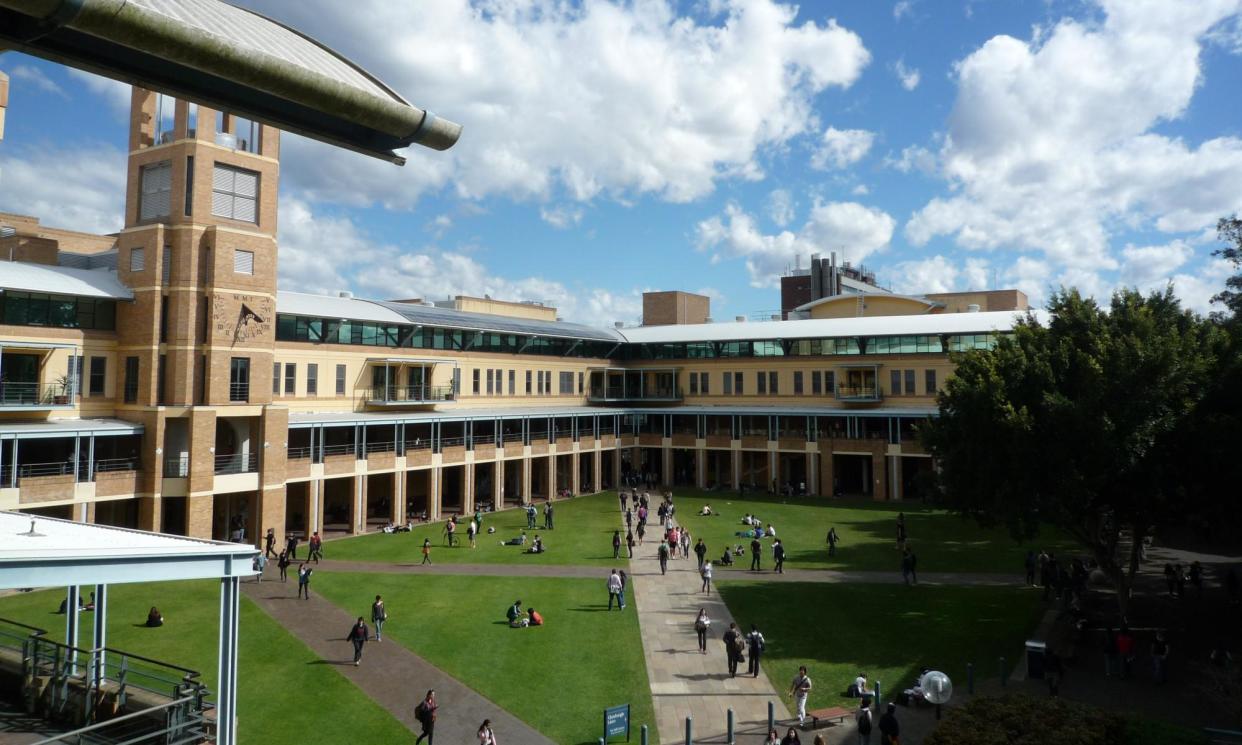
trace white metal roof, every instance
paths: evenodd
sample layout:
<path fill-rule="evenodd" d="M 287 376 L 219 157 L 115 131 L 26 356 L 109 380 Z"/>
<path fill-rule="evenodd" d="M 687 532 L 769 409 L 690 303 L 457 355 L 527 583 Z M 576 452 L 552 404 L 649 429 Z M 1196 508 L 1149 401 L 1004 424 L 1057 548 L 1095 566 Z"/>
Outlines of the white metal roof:
<path fill-rule="evenodd" d="M 932 300 L 922 296 L 908 295 L 886 292 L 882 293 L 861 293 L 836 295 L 817 299 L 803 304 L 793 309 L 795 311 L 808 311 L 813 308 L 833 301 L 850 302 L 856 303 L 860 298 L 865 302 L 868 295 L 880 295 L 886 298 L 895 299 L 907 299 L 923 303 L 931 307 L 944 307 L 944 303 Z"/>
<path fill-rule="evenodd" d="M 94 435 L 107 435 L 116 436 L 141 433 L 145 430 L 141 423 L 112 419 L 80 419 L 69 418 L 32 421 L 8 421 L 0 422 L 0 440 L 23 439 L 34 439 L 58 437 L 71 437 L 77 434 L 85 436 Z"/>
<path fill-rule="evenodd" d="M 132 291 L 121 283 L 113 272 L 105 270 L 89 270 L 25 262 L 0 261 L 0 288 L 4 289 L 73 296 L 133 300 Z"/>
<path fill-rule="evenodd" d="M 63 586 L 71 584 L 110 584 L 254 575 L 250 561 L 257 551 L 253 546 L 188 538 L 101 525 L 75 522 L 15 512 L 0 511 L 0 588 Z"/>
<path fill-rule="evenodd" d="M 285 291 L 278 291 L 277 296 L 277 309 L 278 313 L 327 318 L 337 318 L 346 320 L 369 321 L 393 324 L 409 324 L 407 320 L 399 314 L 375 303 L 360 299 L 326 295 L 319 295 Z"/>
<path fill-rule="evenodd" d="M 680 343 L 704 341 L 729 341 L 848 337 L 986 333 L 1011 330 L 1019 320 L 1027 315 L 1026 310 L 993 312 L 863 317 L 836 319 L 812 319 L 781 321 L 721 323 L 638 327 L 619 330 L 630 343 Z M 1046 314 L 1035 310 L 1036 317 L 1046 322 Z"/>

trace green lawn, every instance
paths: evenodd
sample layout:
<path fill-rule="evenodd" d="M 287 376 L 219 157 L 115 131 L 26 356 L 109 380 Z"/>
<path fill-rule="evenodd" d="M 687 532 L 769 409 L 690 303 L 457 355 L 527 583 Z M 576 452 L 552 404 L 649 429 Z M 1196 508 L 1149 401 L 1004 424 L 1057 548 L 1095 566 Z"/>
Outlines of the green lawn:
<path fill-rule="evenodd" d="M 882 682 L 884 699 L 889 700 L 900 690 L 911 685 L 923 666 L 943 670 L 961 690 L 966 690 L 965 664 L 974 662 L 978 680 L 996 676 L 998 656 L 1013 660 L 1042 612 L 1039 592 L 1022 588 L 946 587 L 907 587 L 903 585 L 780 583 L 722 581 L 717 586 L 737 623 L 745 629 L 755 622 L 767 638 L 765 669 L 774 686 L 783 693 L 801 665 L 806 664 L 814 684 L 808 708 L 844 704 L 843 692 L 860 672 Z"/>
<path fill-rule="evenodd" d="M 344 573 L 317 573 L 314 589 L 344 609 L 367 609 L 375 594 L 383 594 L 390 618 L 384 629 L 384 638 L 399 642 L 559 743 L 594 743 L 600 735 L 604 707 L 630 702 L 635 732 L 642 723 L 655 723 L 637 618 L 632 603 L 626 612 L 606 612 L 607 597 L 603 580 L 445 576 L 360 575 Z M 503 615 L 514 599 L 521 599 L 524 607 L 535 607 L 546 620 L 545 627 L 511 630 Z"/>
<path fill-rule="evenodd" d="M 916 503 L 895 503 L 817 498 L 774 498 L 761 495 L 738 499 L 735 493 L 720 492 L 712 493 L 682 489 L 675 493 L 678 521 L 687 526 L 693 536 L 705 538 L 712 559 L 719 557 L 725 545 L 749 544 L 749 540 L 734 535 L 745 527 L 740 523 L 744 514 L 757 514 L 763 522 L 772 524 L 787 551 L 787 568 L 900 571 L 900 555 L 896 548 L 896 516 L 904 511 L 909 544 L 917 554 L 919 571 L 974 572 L 996 572 L 1023 575 L 1026 550 L 1047 547 L 1059 553 L 1073 551 L 1073 544 L 1058 532 L 1050 529 L 1030 544 L 1020 546 L 1004 529 L 984 530 L 973 521 Z M 834 525 L 840 539 L 835 557 L 828 557 L 826 539 L 829 527 Z M 697 514 L 706 502 L 721 516 L 705 517 Z M 763 568 L 771 568 L 770 539 L 766 539 Z M 723 576 L 736 569 L 722 568 Z M 739 568 L 744 570 L 749 564 L 748 559 Z"/>
<path fill-rule="evenodd" d="M 314 733 L 311 742 L 403 743 L 411 739 L 410 731 L 329 665 L 323 665 L 313 652 L 244 597 L 241 602 L 238 709 L 241 742 L 278 742 L 290 739 L 291 733 L 303 733 L 298 739 L 306 740 L 306 733 Z M 203 679 L 214 692 L 216 679 L 219 584 L 211 580 L 134 585 L 112 585 L 109 590 L 108 646 L 200 671 Z M 50 590 L 0 597 L 0 617 L 48 629 L 52 639 L 63 639 L 64 616 L 55 614 L 64 592 Z M 164 627 L 151 629 L 143 626 L 150 605 L 158 605 L 166 620 Z M 82 643 L 88 646 L 92 613 L 82 613 Z"/>
<path fill-rule="evenodd" d="M 325 558 L 343 560 L 406 563 L 421 562 L 421 548 L 424 538 L 430 538 L 433 546 L 431 558 L 434 563 L 525 564 L 546 565 L 592 565 L 604 567 L 613 565 L 611 542 L 613 532 L 621 526 L 617 496 L 614 491 L 554 503 L 554 531 L 542 530 L 543 518 L 541 505 L 536 524 L 541 528 L 528 532 L 528 542 L 537 534 L 541 536 L 548 551 L 542 554 L 525 554 L 525 547 L 502 546 L 501 542 L 518 536 L 527 527 L 525 509 L 513 509 L 484 514 L 483 532 L 477 540 L 477 548 L 471 550 L 466 539 L 465 522 L 459 524 L 457 547 L 446 546 L 442 522 L 418 527 L 409 533 L 384 534 L 378 533 L 329 541 L 325 545 Z M 493 535 L 485 531 L 490 527 L 497 528 Z"/>

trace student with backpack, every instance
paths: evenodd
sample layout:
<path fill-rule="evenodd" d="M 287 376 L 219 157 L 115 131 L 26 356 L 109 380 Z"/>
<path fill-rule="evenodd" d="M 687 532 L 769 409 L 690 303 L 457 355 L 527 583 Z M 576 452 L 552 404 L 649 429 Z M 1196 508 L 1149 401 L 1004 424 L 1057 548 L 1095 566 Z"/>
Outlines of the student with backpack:
<path fill-rule="evenodd" d="M 748 673 L 752 674 L 752 677 L 757 677 L 760 672 L 760 660 L 762 655 L 766 650 L 766 642 L 762 634 L 754 623 L 752 625 L 751 630 L 747 635 L 748 651 L 749 655 L 748 668 Z"/>
<path fill-rule="evenodd" d="M 387 619 L 386 607 L 380 595 L 375 595 L 375 601 L 371 608 L 372 621 L 375 631 L 375 638 L 376 642 L 382 642 L 382 628 Z"/>
<path fill-rule="evenodd" d="M 694 623 L 694 627 L 697 637 L 699 650 L 701 654 L 706 654 L 706 644 L 707 632 L 710 625 L 710 620 L 707 615 L 705 608 L 701 608 L 696 617 Z"/>
<path fill-rule="evenodd" d="M 420 725 L 422 731 L 416 741 L 415 745 L 419 745 L 425 736 L 429 745 L 434 745 L 434 729 L 438 705 L 435 698 L 435 690 L 428 690 L 426 697 L 416 706 L 415 716 Z"/>
<path fill-rule="evenodd" d="M 363 651 L 364 645 L 369 638 L 369 631 L 364 619 L 360 616 L 355 624 L 348 633 L 346 640 L 352 642 L 354 650 L 353 665 L 359 666 Z"/>
<path fill-rule="evenodd" d="M 735 623 L 731 623 L 728 629 L 723 636 L 723 641 L 726 648 L 727 660 L 730 677 L 736 677 L 737 667 L 743 656 L 745 645 L 745 641 Z"/>
<path fill-rule="evenodd" d="M 858 741 L 859 745 L 870 745 L 872 726 L 872 714 L 870 706 L 872 700 L 868 697 L 864 697 L 860 703 L 860 706 L 855 716 L 858 736 Z"/>

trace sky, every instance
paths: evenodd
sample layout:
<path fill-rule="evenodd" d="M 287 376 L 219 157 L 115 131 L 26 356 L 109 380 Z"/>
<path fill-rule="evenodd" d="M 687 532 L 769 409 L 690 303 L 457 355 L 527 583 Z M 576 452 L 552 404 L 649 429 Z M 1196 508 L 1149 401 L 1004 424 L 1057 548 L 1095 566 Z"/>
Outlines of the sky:
<path fill-rule="evenodd" d="M 1242 0 L 859 0 L 794 4 L 772 0 L 619 1 L 439 0 L 431 3 L 241 0 L 343 52 L 415 104 L 464 125 L 461 141 L 446 153 L 412 148 L 404 168 L 287 134 L 282 138 L 278 268 L 281 289 L 315 292 L 353 291 L 361 297 L 442 299 L 455 293 L 541 301 L 558 307 L 563 318 L 604 325 L 639 322 L 642 291 L 679 289 L 708 294 L 716 320 L 779 310 L 779 277 L 818 252 L 868 267 L 885 287 L 908 294 L 1017 287 L 1038 306 L 1063 285 L 1104 300 L 1118 286 L 1158 290 L 1170 283 L 1187 306 L 1205 313 L 1231 268 L 1215 257 L 1217 219 L 1242 210 L 1242 124 L 1236 101 L 1242 86 Z M 0 61 L 12 79 L 6 138 L 0 145 L 0 210 L 37 215 L 48 225 L 108 233 L 121 227 L 129 94 L 123 85 L 9 52 Z"/>

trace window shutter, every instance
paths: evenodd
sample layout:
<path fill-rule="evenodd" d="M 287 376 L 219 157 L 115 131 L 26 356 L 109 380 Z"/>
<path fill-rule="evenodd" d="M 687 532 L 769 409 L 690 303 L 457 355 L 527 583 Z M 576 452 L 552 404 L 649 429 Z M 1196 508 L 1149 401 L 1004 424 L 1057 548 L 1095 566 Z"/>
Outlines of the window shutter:
<path fill-rule="evenodd" d="M 163 247 L 162 260 L 162 265 L 161 269 L 162 273 L 162 281 L 166 283 L 170 281 L 171 266 L 172 260 L 172 249 L 168 246 Z"/>
<path fill-rule="evenodd" d="M 145 270 L 145 253 L 144 248 L 132 248 L 130 252 L 130 272 L 140 272 Z"/>
<path fill-rule="evenodd" d="M 238 250 L 234 250 L 234 274 L 254 275 L 254 254 L 252 251 Z"/>
<path fill-rule="evenodd" d="M 170 215 L 171 207 L 171 166 L 168 162 L 144 167 L 141 172 L 142 176 L 140 208 L 140 219 L 153 219 Z"/>

